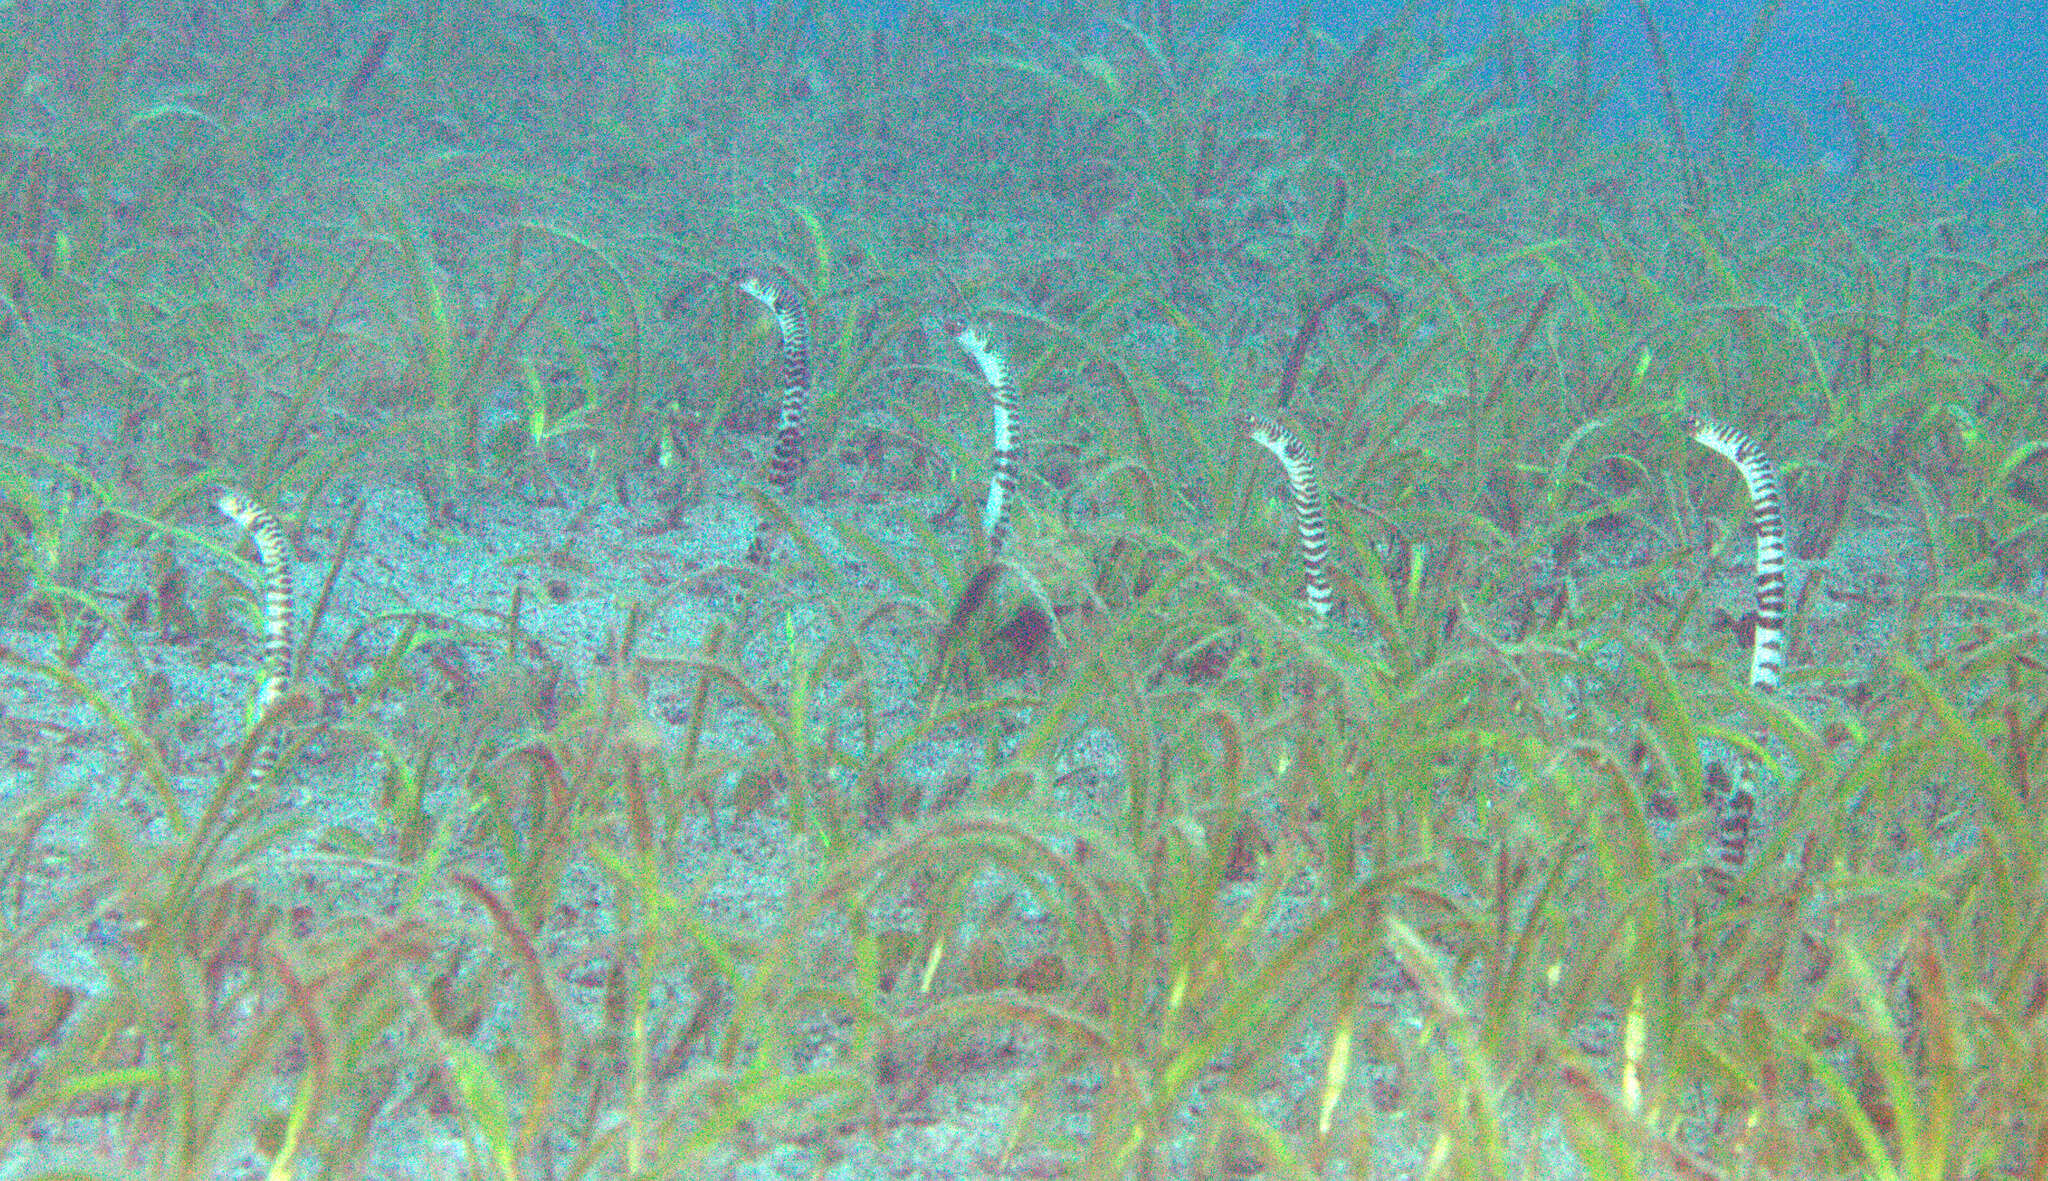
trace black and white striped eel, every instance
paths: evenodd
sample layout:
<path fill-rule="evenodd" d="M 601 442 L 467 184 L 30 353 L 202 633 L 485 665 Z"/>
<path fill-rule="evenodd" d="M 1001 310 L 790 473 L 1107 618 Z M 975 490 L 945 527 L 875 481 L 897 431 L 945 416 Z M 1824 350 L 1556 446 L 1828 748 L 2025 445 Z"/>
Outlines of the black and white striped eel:
<path fill-rule="evenodd" d="M 289 692 L 292 680 L 294 601 L 289 544 L 275 516 L 238 490 L 224 489 L 216 501 L 220 511 L 244 530 L 257 550 L 265 575 L 263 594 L 265 629 L 263 648 L 264 678 L 256 698 L 258 720 L 267 715 Z M 275 732 L 250 759 L 247 785 L 250 790 L 260 790 L 275 761 L 281 745 Z"/>
<path fill-rule="evenodd" d="M 1781 681 L 1784 658 L 1786 615 L 1786 547 L 1779 474 L 1766 452 L 1744 432 L 1695 416 L 1686 418 L 1682 425 L 1694 441 L 1731 461 L 1745 481 L 1751 502 L 1756 538 L 1755 594 L 1756 610 L 1749 683 L 1757 693 L 1774 693 Z M 1740 772 L 1719 809 L 1718 840 L 1721 867 L 1730 877 L 1739 873 L 1747 856 L 1762 769 L 1754 757 L 1742 757 Z M 1753 734 L 1761 746 L 1765 734 Z"/>
<path fill-rule="evenodd" d="M 945 322 L 945 329 L 976 364 L 989 388 L 993 420 L 992 462 L 989 488 L 982 517 L 982 529 L 992 556 L 999 552 L 1005 532 L 1005 514 L 1008 500 L 1014 495 L 1018 471 L 1022 463 L 1022 449 L 1017 437 L 1014 412 L 1015 392 L 1009 378 L 1004 357 L 992 347 L 979 330 L 958 319 Z"/>
<path fill-rule="evenodd" d="M 809 329 L 802 301 L 786 293 L 758 269 L 743 267 L 734 270 L 730 278 L 735 288 L 761 303 L 773 313 L 779 326 L 783 360 L 783 395 L 778 413 L 768 478 L 773 487 L 787 495 L 804 467 L 802 444 L 803 421 L 811 383 Z"/>
<path fill-rule="evenodd" d="M 1328 548 L 1327 531 L 1314 458 L 1303 444 L 1273 418 L 1251 411 L 1239 411 L 1232 416 L 1232 422 L 1242 434 L 1275 455 L 1288 481 L 1295 506 L 1305 578 L 1305 591 L 1309 606 L 1319 617 L 1327 617 L 1332 610 L 1333 596 L 1327 568 Z"/>

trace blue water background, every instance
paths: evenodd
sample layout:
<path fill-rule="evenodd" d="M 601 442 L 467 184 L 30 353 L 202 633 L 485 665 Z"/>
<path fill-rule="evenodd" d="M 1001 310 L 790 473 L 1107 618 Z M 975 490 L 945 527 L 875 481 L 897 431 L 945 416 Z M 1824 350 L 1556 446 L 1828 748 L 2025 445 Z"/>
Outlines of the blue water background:
<path fill-rule="evenodd" d="M 1963 186 L 1972 199 L 2041 201 L 2044 195 L 2043 130 L 2048 124 L 2048 1 L 2008 0 L 1955 4 L 1894 0 L 1786 0 L 1777 14 L 1748 80 L 1760 136 L 1770 153 L 1785 163 L 1845 170 L 1857 149 L 1840 101 L 1844 81 L 1852 82 L 1873 122 L 1896 149 L 1919 124 L 1930 134 L 1917 143 L 1922 174 L 1944 187 Z M 1699 138 L 1710 126 L 1759 5 L 1722 6 L 1702 0 L 1693 4 L 1650 4 L 1664 42 L 1691 133 Z M 1597 78 L 1621 75 L 1606 115 L 1608 132 L 1619 135 L 1662 125 L 1648 48 L 1635 5 L 1626 1 L 1597 7 Z M 1394 16 L 1399 4 L 1319 2 L 1309 8 L 1315 21 L 1347 46 Z M 1476 53 L 1499 24 L 1496 2 L 1451 4 L 1452 50 Z M 1293 29 L 1299 9 L 1294 3 L 1260 0 L 1241 25 L 1252 44 L 1276 44 Z M 725 19 L 769 0 L 678 0 L 681 15 Z M 902 0 L 882 0 L 874 5 L 848 4 L 845 8 L 886 24 L 902 9 Z M 1523 3 L 1514 8 L 1524 19 L 1545 9 Z M 1574 34 L 1568 22 L 1555 44 L 1567 48 Z M 940 10 L 958 7 L 954 0 L 934 0 Z"/>
<path fill-rule="evenodd" d="M 1879 121 L 1902 129 L 1910 112 L 1925 110 L 1938 136 L 1966 154 L 1987 157 L 2015 144 L 2037 151 L 2048 105 L 2048 5 L 2017 0 L 1957 4 L 1786 0 L 1778 12 L 1750 76 L 1750 90 L 1760 107 L 1789 102 L 1837 137 L 1848 134 L 1835 106 L 1844 80 L 1853 82 Z M 1649 6 L 1672 61 L 1676 82 L 1696 132 L 1708 126 L 1760 5 L 1653 4 Z M 1633 85 L 1619 88 L 1616 100 L 1650 110 L 1655 98 L 1642 24 L 1632 3 L 1608 4 L 1598 20 L 1609 64 L 1630 72 Z M 1349 42 L 1386 18 L 1392 6 L 1331 4 L 1317 9 L 1326 27 Z M 1493 4 L 1467 5 L 1459 13 L 1460 24 L 1482 37 L 1497 23 Z M 1285 28 L 1262 15 L 1261 28 Z"/>

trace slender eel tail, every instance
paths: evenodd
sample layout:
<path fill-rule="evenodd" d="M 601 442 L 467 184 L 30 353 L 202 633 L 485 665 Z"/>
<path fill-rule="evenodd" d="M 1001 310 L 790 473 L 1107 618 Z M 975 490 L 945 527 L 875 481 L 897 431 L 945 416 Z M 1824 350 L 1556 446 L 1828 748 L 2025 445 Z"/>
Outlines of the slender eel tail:
<path fill-rule="evenodd" d="M 1750 497 L 1756 536 L 1755 596 L 1756 606 L 1749 684 L 1759 693 L 1774 693 L 1781 681 L 1784 657 L 1786 616 L 1786 548 L 1779 474 L 1767 454 L 1745 432 L 1692 416 L 1683 423 L 1691 439 L 1731 461 L 1745 481 Z M 1757 759 L 1744 754 L 1737 778 L 1719 808 L 1717 845 L 1721 871 L 1731 878 L 1741 872 L 1751 842 L 1757 793 L 1764 772 Z M 1751 734 L 1760 747 L 1766 736 L 1759 732 Z"/>
<path fill-rule="evenodd" d="M 292 678 L 294 615 L 294 594 L 288 542 L 275 516 L 241 492 L 228 488 L 216 500 L 219 510 L 243 529 L 256 548 L 265 573 L 264 598 L 265 634 L 263 648 L 264 677 L 256 701 L 258 722 L 289 694 Z M 276 760 L 280 744 L 274 733 L 249 760 L 248 789 L 260 791 Z"/>
<path fill-rule="evenodd" d="M 1240 432 L 1276 457 L 1288 481 L 1295 506 L 1305 579 L 1305 593 L 1310 607 L 1319 617 L 1330 615 L 1334 601 L 1327 568 L 1328 548 L 1326 524 L 1314 459 L 1307 448 L 1277 421 L 1265 415 L 1242 410 L 1233 416 L 1233 423 Z"/>

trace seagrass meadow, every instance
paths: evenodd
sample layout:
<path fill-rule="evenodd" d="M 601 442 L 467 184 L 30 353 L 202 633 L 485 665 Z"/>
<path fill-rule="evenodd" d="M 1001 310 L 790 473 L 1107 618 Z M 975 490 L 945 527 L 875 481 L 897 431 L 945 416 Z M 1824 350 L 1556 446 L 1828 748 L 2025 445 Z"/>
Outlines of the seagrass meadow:
<path fill-rule="evenodd" d="M 1994 192 L 2040 156 L 1961 163 L 1909 116 L 1843 96 L 1845 168 L 1795 166 L 1773 147 L 1811 116 L 1754 100 L 1746 80 L 1776 7 L 1767 5 L 1707 118 L 1684 118 L 1650 13 L 1626 61 L 1571 7 L 1502 19 L 1475 37 L 1418 3 L 1351 44 L 1304 22 L 1274 46 L 1239 45 L 1229 5 L 916 4 L 885 29 L 846 9 L 776 0 L 679 26 L 656 9 L 432 0 L 380 12 L 324 0 L 15 1 L 0 16 L 0 1178 L 2043 1178 L 2048 1163 L 2048 837 L 2032 784 L 2048 765 L 2048 222 Z"/>

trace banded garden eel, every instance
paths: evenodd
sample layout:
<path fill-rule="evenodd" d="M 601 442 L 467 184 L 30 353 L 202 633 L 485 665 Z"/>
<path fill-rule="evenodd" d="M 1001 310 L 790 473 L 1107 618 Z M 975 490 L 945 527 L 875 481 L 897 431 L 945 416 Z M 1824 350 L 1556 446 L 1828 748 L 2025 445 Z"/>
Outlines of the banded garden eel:
<path fill-rule="evenodd" d="M 1056 603 L 1040 575 L 1041 570 L 1066 570 L 1068 561 L 1041 533 L 1027 538 L 1026 560 L 1006 559 L 1002 553 L 1009 534 L 1009 502 L 1015 497 L 1024 455 L 1016 413 L 1016 393 L 1005 358 L 982 331 L 961 318 L 948 318 L 941 327 L 974 363 L 989 390 L 992 415 L 991 470 L 980 523 L 988 553 L 962 590 L 935 644 L 933 685 L 941 688 L 963 672 L 971 680 L 977 672 L 1003 677 L 1019 675 L 1066 646 Z"/>
<path fill-rule="evenodd" d="M 776 423 L 767 481 L 780 493 L 788 497 L 804 467 L 802 444 L 803 423 L 812 378 L 811 371 L 808 322 L 801 300 L 787 293 L 763 272 L 745 266 L 732 271 L 730 279 L 736 289 L 759 302 L 776 317 L 781 341 L 783 392 Z M 765 561 L 771 539 L 769 526 L 765 523 L 757 530 L 748 560 L 758 563 Z"/>
<path fill-rule="evenodd" d="M 1770 694 L 1778 688 L 1783 670 L 1786 616 L 1786 547 L 1779 476 L 1775 466 L 1759 445 L 1744 432 L 1692 415 L 1681 424 L 1694 441 L 1732 462 L 1745 482 L 1751 502 L 1756 539 L 1755 588 L 1756 602 L 1749 684 L 1757 693 Z M 1755 756 L 1743 753 L 1734 783 L 1719 803 L 1717 841 L 1720 873 L 1730 878 L 1740 873 L 1747 856 L 1763 769 Z M 1759 727 L 1749 734 L 1760 749 L 1768 737 Z"/>
<path fill-rule="evenodd" d="M 802 430 L 811 381 L 808 323 L 801 301 L 787 294 L 763 273 L 752 268 L 736 268 L 730 278 L 736 288 L 765 306 L 777 319 L 783 355 L 783 394 L 778 413 L 768 479 L 778 491 L 787 495 L 803 469 Z"/>
<path fill-rule="evenodd" d="M 216 502 L 220 511 L 244 530 L 257 550 L 264 572 L 263 598 L 265 629 L 263 648 L 264 677 L 257 696 L 256 726 L 287 697 L 291 686 L 294 619 L 294 595 L 288 542 L 276 517 L 237 489 L 224 489 Z M 249 760 L 247 787 L 252 791 L 261 790 L 282 746 L 274 730 Z"/>
<path fill-rule="evenodd" d="M 1275 455 L 1289 484 L 1295 508 L 1305 579 L 1305 591 L 1309 607 L 1320 617 L 1329 617 L 1333 606 L 1333 596 L 1327 567 L 1328 553 L 1327 531 L 1315 462 L 1310 450 L 1272 417 L 1251 411 L 1238 411 L 1231 420 L 1240 433 Z"/>
<path fill-rule="evenodd" d="M 1014 496 L 1017 477 L 1023 456 L 1015 429 L 1015 395 L 1003 355 L 995 350 L 979 330 L 958 319 L 945 321 L 943 328 L 975 363 L 989 388 L 993 421 L 992 463 L 989 487 L 982 516 L 982 529 L 992 557 L 999 553 L 1005 533 L 1005 515 L 1009 499 Z"/>

